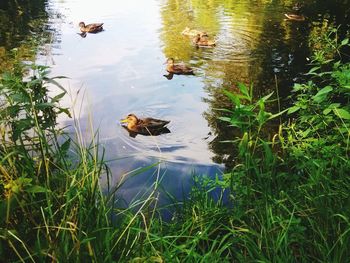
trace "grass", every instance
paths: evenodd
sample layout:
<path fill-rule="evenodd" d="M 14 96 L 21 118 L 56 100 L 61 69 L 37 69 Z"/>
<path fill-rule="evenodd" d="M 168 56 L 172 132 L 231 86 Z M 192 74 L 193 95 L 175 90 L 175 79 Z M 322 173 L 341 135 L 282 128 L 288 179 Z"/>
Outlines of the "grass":
<path fill-rule="evenodd" d="M 252 88 L 239 83 L 239 95 L 224 91 L 232 103 L 232 108 L 223 110 L 221 120 L 240 132 L 240 136 L 232 139 L 231 148 L 238 153 L 232 171 L 214 179 L 198 175 L 193 176 L 193 187 L 189 196 L 166 207 L 157 207 L 158 193 L 162 175 L 157 168 L 156 180 L 149 193 L 133 201 L 128 208 L 117 207 L 116 193 L 124 181 L 115 187 L 102 192 L 100 178 L 105 175 L 108 181 L 111 172 L 104 161 L 104 152 L 99 146 L 97 133 L 91 143 L 86 144 L 81 137 L 79 123 L 73 112 L 61 107 L 59 101 L 67 93 L 54 78 L 48 78 L 48 67 L 32 66 L 31 75 L 23 79 L 22 75 L 8 73 L 1 78 L 0 89 L 1 95 L 0 206 L 0 256 L 10 262 L 244 262 L 347 262 L 350 257 L 349 247 L 350 243 L 350 164 L 349 160 L 350 116 L 350 83 L 349 64 L 337 59 L 342 46 L 347 46 L 348 42 L 343 40 L 335 47 L 333 56 L 328 48 L 327 53 L 317 52 L 309 72 L 310 82 L 294 84 L 293 106 L 276 114 L 268 111 L 270 103 L 275 101 L 273 93 L 257 100 L 252 98 Z M 76 139 L 57 128 L 56 119 L 59 114 L 72 114 L 75 121 Z M 62 92 L 54 97 L 48 95 L 48 84 L 55 84 Z M 163 209 L 173 211 L 171 220 L 163 220 L 161 216 Z M 270 136 L 270 123 L 279 124 L 274 136 Z M 142 170 L 133 172 L 136 176 Z"/>
<path fill-rule="evenodd" d="M 87 259 L 94 261 L 112 261 L 119 253 L 120 243 L 125 248 L 126 231 L 139 213 L 133 214 L 127 210 L 123 212 L 117 227 L 112 219 L 114 215 L 112 198 L 103 194 L 99 181 L 101 176 L 109 176 L 110 172 L 103 160 L 103 150 L 98 147 L 98 137 L 93 143 L 85 145 L 79 132 L 78 122 L 76 122 L 77 137 L 76 141 L 61 130 L 56 128 L 56 116 L 61 113 L 70 114 L 67 109 L 60 107 L 59 101 L 67 92 L 56 82 L 56 78 L 47 78 L 48 71 L 47 67 L 33 66 L 32 70 L 33 74 L 26 82 L 21 76 L 10 74 L 4 75 L 1 81 L 1 96 L 3 100 L 1 111 L 1 160 L 0 167 L 1 175 L 0 188 L 1 200 L 0 204 L 1 216 L 0 241 L 0 250 L 1 258 L 7 258 L 9 262 L 22 261 L 60 261 L 80 261 Z M 55 85 L 63 91 L 54 97 L 49 97 L 47 85 L 50 83 Z M 142 207 L 150 202 L 146 199 Z M 64 142 L 59 142 L 58 137 Z"/>

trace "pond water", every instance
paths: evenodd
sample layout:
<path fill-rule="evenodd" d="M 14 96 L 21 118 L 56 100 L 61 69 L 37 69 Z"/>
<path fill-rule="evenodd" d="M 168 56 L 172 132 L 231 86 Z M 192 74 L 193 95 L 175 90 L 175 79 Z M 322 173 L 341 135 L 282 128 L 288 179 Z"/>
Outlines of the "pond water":
<path fill-rule="evenodd" d="M 331 1 L 304 1 L 300 11 L 306 18 L 304 22 L 286 20 L 284 14 L 294 12 L 295 1 L 264 1 L 254 0 L 227 1 L 153 0 L 141 1 L 101 0 L 97 5 L 95 1 L 73 0 L 36 1 L 45 4 L 48 15 L 46 30 L 53 33 L 48 44 L 42 44 L 41 51 L 37 58 L 39 62 L 52 67 L 52 76 L 62 75 L 70 78 L 61 82 L 72 94 L 63 101 L 67 105 L 72 105 L 74 100 L 78 98 L 74 105 L 84 135 L 88 141 L 92 135 L 91 130 L 99 130 L 99 141 L 106 151 L 106 158 L 113 173 L 111 184 L 117 184 L 123 175 L 132 176 L 128 172 L 147 167 L 161 161 L 161 165 L 150 168 L 127 180 L 119 192 L 126 202 L 136 198 L 152 185 L 157 177 L 161 177 L 163 188 L 176 197 L 181 197 L 183 192 L 188 191 L 193 173 L 214 176 L 231 167 L 235 152 L 231 145 L 221 141 L 234 139 L 233 129 L 217 119 L 221 113 L 217 109 L 230 107 L 230 102 L 222 93 L 223 88 L 234 91 L 237 83 L 254 84 L 254 93 L 256 97 L 275 91 L 277 86 L 282 97 L 287 97 L 293 82 L 302 78 L 309 54 L 307 40 L 314 31 L 325 23 L 347 21 L 347 13 L 342 0 L 336 4 Z M 170 120 L 168 127 L 171 132 L 156 137 L 138 135 L 133 139 L 118 121 L 130 113 L 143 117 L 152 117 Z M 205 31 L 218 42 L 215 48 L 198 48 L 193 45 L 190 38 L 180 34 L 186 27 Z M 196 75 L 190 76 L 174 75 L 171 80 L 163 76 L 166 72 L 164 63 L 169 56 L 192 67 Z M 105 30 L 97 34 L 89 34 L 84 38 L 79 35 L 78 24 L 81 20 L 86 23 L 103 22 Z M 72 125 L 72 120 L 61 117 L 61 126 Z M 22 34 L 29 34 L 30 29 Z M 6 47 L 1 39 L 0 44 Z"/>

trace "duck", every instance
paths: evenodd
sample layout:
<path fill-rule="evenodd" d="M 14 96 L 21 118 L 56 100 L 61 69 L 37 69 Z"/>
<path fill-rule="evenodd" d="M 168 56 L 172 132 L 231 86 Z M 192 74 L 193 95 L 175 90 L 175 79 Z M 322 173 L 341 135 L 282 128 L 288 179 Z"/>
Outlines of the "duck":
<path fill-rule="evenodd" d="M 292 8 L 294 11 L 300 11 L 302 9 L 303 5 L 303 4 L 297 2 L 297 3 L 294 4 Z"/>
<path fill-rule="evenodd" d="M 175 62 L 173 58 L 168 58 L 166 62 L 167 66 L 166 65 L 166 69 L 169 73 L 178 74 L 194 74 L 193 71 L 193 69 L 181 63 L 182 64 L 175 64 Z"/>
<path fill-rule="evenodd" d="M 79 23 L 80 30 L 81 32 L 86 33 L 95 33 L 99 32 L 103 30 L 103 24 L 105 23 L 94 23 L 85 25 L 84 21 Z"/>
<path fill-rule="evenodd" d="M 182 32 L 183 35 L 192 36 L 196 36 L 198 34 L 203 35 L 207 35 L 207 33 L 205 32 L 194 29 L 190 29 L 189 27 L 186 27 Z"/>
<path fill-rule="evenodd" d="M 216 43 L 214 40 L 210 40 L 207 35 L 205 35 L 197 34 L 193 39 L 193 43 L 198 46 L 207 47 L 213 47 L 217 44 Z"/>
<path fill-rule="evenodd" d="M 165 126 L 171 121 L 157 119 L 148 117 L 143 119 L 137 117 L 135 114 L 131 113 L 132 114 L 128 114 L 126 118 L 121 120 L 122 123 L 127 123 L 127 126 L 122 126 L 128 130 L 131 137 L 135 137 L 137 135 L 135 134 L 148 135 L 159 135 L 164 133 L 168 133 L 171 131 L 166 127 Z"/>
<path fill-rule="evenodd" d="M 306 18 L 302 15 L 294 14 L 284 14 L 287 19 L 295 21 L 304 21 L 305 19 Z"/>

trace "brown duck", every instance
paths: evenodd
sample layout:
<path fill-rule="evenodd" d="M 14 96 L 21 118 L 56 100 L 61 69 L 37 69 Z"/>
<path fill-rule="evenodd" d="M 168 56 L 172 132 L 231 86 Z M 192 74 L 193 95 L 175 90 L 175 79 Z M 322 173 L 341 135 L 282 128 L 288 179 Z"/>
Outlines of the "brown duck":
<path fill-rule="evenodd" d="M 84 21 L 79 23 L 80 30 L 81 32 L 86 33 L 95 33 L 99 32 L 103 30 L 103 23 L 94 23 L 85 25 Z"/>
<path fill-rule="evenodd" d="M 175 63 L 173 58 L 168 58 L 166 64 L 167 64 L 166 69 L 169 73 L 178 74 L 193 74 L 193 69 L 181 63 Z"/>
<path fill-rule="evenodd" d="M 306 18 L 302 15 L 294 14 L 284 14 L 287 19 L 295 21 L 304 21 L 305 19 Z"/>
<path fill-rule="evenodd" d="M 198 34 L 193 38 L 193 43 L 198 46 L 207 47 L 213 47 L 217 44 L 216 43 L 214 40 L 210 40 L 208 37 L 208 35 Z"/>
<path fill-rule="evenodd" d="M 170 133 L 169 128 L 165 127 L 170 121 L 163 120 L 152 118 L 148 118 L 140 119 L 134 114 L 129 114 L 126 118 L 121 120 L 122 123 L 127 123 L 127 125 L 123 127 L 125 127 L 129 132 L 131 137 L 135 137 L 137 133 L 138 134 L 147 135 L 159 135 L 165 133 Z"/>

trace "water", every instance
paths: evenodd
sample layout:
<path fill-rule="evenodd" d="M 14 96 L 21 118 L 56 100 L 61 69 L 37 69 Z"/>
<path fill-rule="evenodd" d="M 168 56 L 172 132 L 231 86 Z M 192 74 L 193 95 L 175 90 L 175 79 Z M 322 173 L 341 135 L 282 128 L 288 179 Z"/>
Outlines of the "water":
<path fill-rule="evenodd" d="M 45 20 L 47 31 L 54 32 L 48 44 L 42 44 L 36 60 L 52 67 L 52 76 L 62 75 L 70 78 L 61 82 L 69 90 L 72 97 L 79 100 L 73 106 L 79 117 L 84 135 L 88 141 L 93 135 L 92 130 L 99 130 L 100 142 L 106 150 L 106 157 L 113 172 L 112 185 L 116 185 L 124 174 L 141 167 L 147 167 L 160 161 L 162 165 L 153 167 L 126 182 L 119 193 L 127 203 L 150 187 L 157 177 L 161 177 L 164 190 L 178 197 L 189 190 L 192 174 L 197 174 L 214 176 L 223 172 L 235 158 L 235 149 L 221 141 L 234 139 L 234 130 L 218 119 L 220 113 L 217 109 L 230 107 L 230 102 L 222 93 L 223 88 L 234 91 L 237 82 L 254 83 L 254 93 L 256 97 L 275 91 L 277 85 L 281 96 L 287 96 L 293 81 L 301 80 L 309 54 L 307 39 L 321 21 L 347 21 L 346 12 L 341 14 L 346 1 L 339 1 L 338 7 L 323 1 L 305 1 L 302 11 L 307 17 L 306 22 L 296 22 L 285 20 L 284 13 L 292 12 L 295 1 L 228 1 L 220 0 L 208 1 L 154 0 L 140 1 L 102 0 L 98 3 L 80 0 L 52 0 L 47 2 L 38 1 L 42 8 L 45 2 L 49 18 L 42 14 L 32 17 L 33 22 L 37 17 Z M 139 135 L 132 139 L 118 121 L 130 113 L 143 117 L 153 117 L 172 121 L 168 126 L 170 133 L 155 137 Z M 215 48 L 196 48 L 190 38 L 180 34 L 185 26 L 205 31 L 218 42 Z M 174 76 L 170 81 L 162 75 L 166 73 L 164 63 L 169 56 L 194 68 L 195 76 Z M 103 22 L 105 30 L 97 34 L 89 34 L 83 39 L 79 34 L 78 24 L 81 20 L 86 23 Z M 60 122 L 61 126 L 72 125 L 72 120 L 61 117 Z M 68 96 L 63 103 L 72 106 L 72 99 Z M 28 35 L 32 31 L 28 28 L 22 35 Z M 0 44 L 6 47 L 3 35 Z"/>

